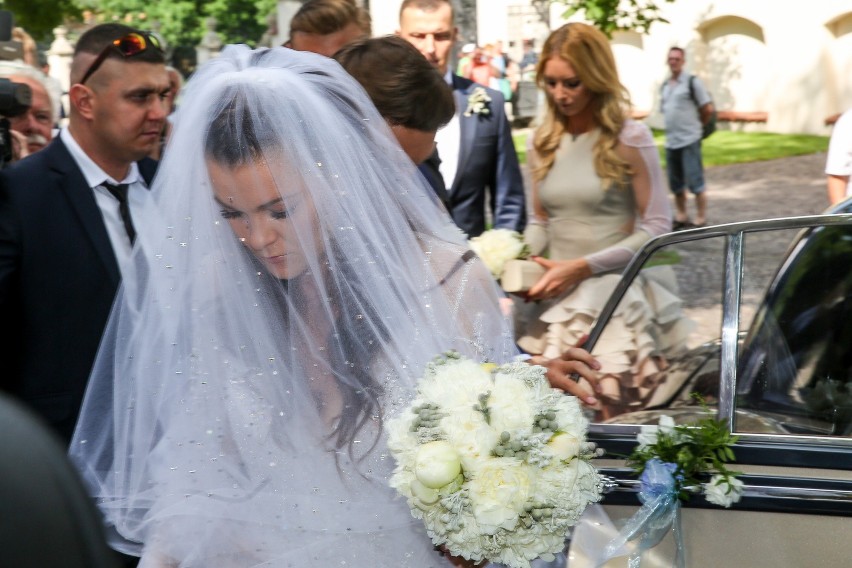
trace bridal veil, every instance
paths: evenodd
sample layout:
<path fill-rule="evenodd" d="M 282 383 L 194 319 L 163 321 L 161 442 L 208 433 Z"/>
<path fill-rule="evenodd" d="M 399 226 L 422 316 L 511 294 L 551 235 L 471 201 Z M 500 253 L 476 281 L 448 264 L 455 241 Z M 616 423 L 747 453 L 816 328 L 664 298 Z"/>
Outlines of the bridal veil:
<path fill-rule="evenodd" d="M 253 51 L 244 46 L 232 46 L 198 70 L 188 83 L 149 200 L 133 215 L 139 235 L 99 351 L 70 453 L 112 530 L 111 545 L 126 553 L 143 555 L 141 566 L 444 566 L 404 501 L 386 486 L 394 464 L 386 450 L 383 422 L 406 405 L 427 362 L 450 348 L 475 359 L 504 362 L 516 354 L 511 328 L 498 306 L 499 293 L 482 262 L 468 251 L 467 242 L 398 144 L 361 87 L 330 58 L 279 48 Z M 273 196 L 248 209 L 240 201 L 264 190 Z M 239 172 L 223 183 L 210 178 L 213 171 Z"/>

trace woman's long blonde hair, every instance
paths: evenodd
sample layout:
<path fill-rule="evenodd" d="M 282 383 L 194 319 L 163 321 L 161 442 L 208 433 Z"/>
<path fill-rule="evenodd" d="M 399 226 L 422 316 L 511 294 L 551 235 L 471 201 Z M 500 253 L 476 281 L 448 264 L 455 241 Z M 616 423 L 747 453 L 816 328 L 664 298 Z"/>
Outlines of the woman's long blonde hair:
<path fill-rule="evenodd" d="M 629 165 L 616 154 L 619 135 L 631 105 L 628 92 L 619 80 L 613 54 L 606 36 L 596 28 L 582 23 L 569 23 L 552 32 L 544 44 L 541 57 L 536 70 L 536 80 L 539 87 L 544 91 L 544 67 L 550 58 L 559 57 L 571 64 L 581 82 L 592 94 L 594 120 L 601 131 L 593 150 L 595 171 L 602 180 L 604 187 L 609 187 L 612 183 L 623 184 L 631 173 Z M 556 108 L 552 98 L 547 96 L 545 116 L 536 131 L 533 146 L 538 156 L 538 162 L 533 170 L 533 176 L 536 181 L 542 180 L 553 166 L 556 151 L 566 130 L 564 119 Z"/>

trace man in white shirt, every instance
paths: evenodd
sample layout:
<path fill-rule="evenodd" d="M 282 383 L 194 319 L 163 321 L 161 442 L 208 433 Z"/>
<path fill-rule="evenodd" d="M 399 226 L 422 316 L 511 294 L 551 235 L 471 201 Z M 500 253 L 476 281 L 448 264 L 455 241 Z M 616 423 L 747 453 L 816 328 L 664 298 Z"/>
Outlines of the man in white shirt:
<path fill-rule="evenodd" d="M 128 261 L 136 231 L 132 221 L 132 210 L 146 198 L 156 163 L 146 158 L 158 141 L 166 116 L 166 97 L 170 88 L 162 51 L 153 36 L 112 22 L 94 27 L 79 38 L 71 65 L 70 123 L 47 147 L 0 172 L 0 321 L 9 340 L 0 344 L 0 359 L 5 367 L 0 377 L 0 390 L 8 391 L 37 411 L 66 443 L 71 438 L 92 364 L 120 280 L 122 267 Z"/>

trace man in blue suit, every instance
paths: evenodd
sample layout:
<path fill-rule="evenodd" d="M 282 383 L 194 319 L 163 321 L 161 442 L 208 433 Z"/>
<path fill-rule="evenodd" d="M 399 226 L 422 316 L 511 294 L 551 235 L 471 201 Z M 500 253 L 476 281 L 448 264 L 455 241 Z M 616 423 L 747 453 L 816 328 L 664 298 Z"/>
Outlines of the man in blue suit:
<path fill-rule="evenodd" d="M 122 267 L 129 259 L 135 232 L 131 212 L 146 199 L 156 163 L 146 157 L 159 142 L 167 111 L 166 102 L 170 87 L 162 50 L 154 37 L 123 25 L 110 23 L 93 27 L 79 38 L 71 67 L 70 123 L 47 147 L 0 172 L 0 320 L 6 340 L 0 343 L 0 358 L 3 362 L 0 389 L 17 397 L 42 416 L 67 444 L 71 438 L 95 355 L 120 281 Z"/>
<path fill-rule="evenodd" d="M 486 229 L 487 209 L 492 213 L 493 227 L 523 231 L 526 221 L 525 196 L 518 160 L 504 106 L 505 102 L 501 93 L 454 74 L 449 69 L 449 60 L 457 34 L 453 21 L 453 9 L 449 0 L 405 0 L 401 3 L 398 34 L 414 45 L 441 73 L 453 89 L 457 107 L 455 116 L 436 136 L 439 162 L 435 153 L 422 168 L 438 168 L 448 192 L 447 201 L 450 212 L 457 225 L 471 237 L 478 236 Z"/>

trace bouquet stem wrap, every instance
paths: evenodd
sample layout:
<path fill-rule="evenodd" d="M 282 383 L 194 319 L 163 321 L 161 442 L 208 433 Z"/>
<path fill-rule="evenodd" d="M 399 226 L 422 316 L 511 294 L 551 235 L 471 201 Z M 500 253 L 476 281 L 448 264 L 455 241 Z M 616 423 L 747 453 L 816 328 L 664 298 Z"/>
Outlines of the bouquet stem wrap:
<path fill-rule="evenodd" d="M 685 568 L 685 555 L 681 524 L 681 509 L 675 475 L 676 465 L 653 459 L 647 463 L 641 478 L 642 483 L 639 495 L 643 505 L 628 521 L 617 536 L 608 543 L 604 550 L 603 556 L 595 567 L 603 566 L 610 559 L 629 554 L 628 568 L 640 568 L 643 553 L 659 544 L 668 532 L 672 529 L 675 541 L 675 560 L 673 566 L 677 568 Z M 626 543 L 637 540 L 639 545 L 632 551 L 627 551 Z"/>

